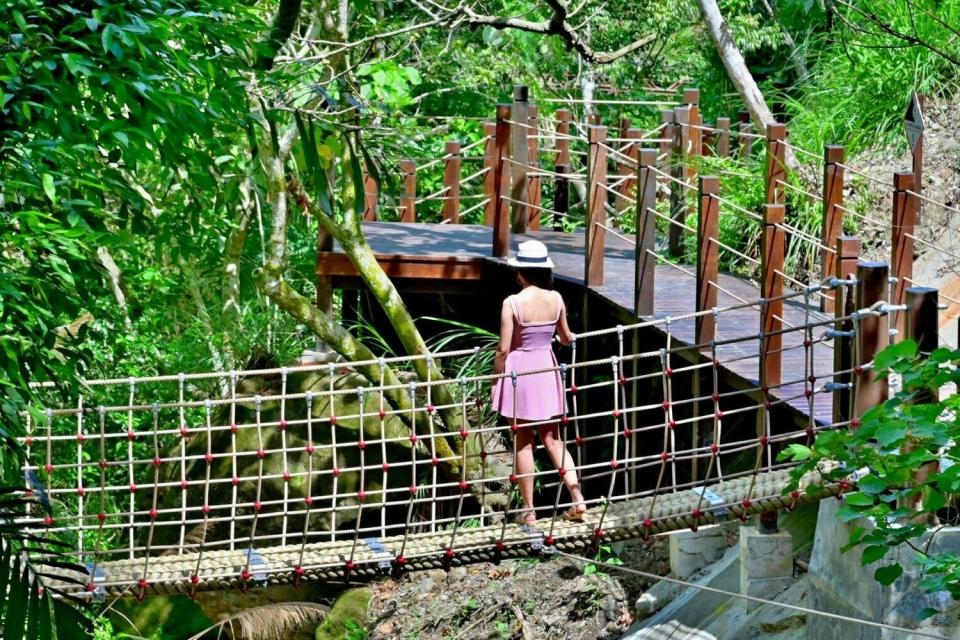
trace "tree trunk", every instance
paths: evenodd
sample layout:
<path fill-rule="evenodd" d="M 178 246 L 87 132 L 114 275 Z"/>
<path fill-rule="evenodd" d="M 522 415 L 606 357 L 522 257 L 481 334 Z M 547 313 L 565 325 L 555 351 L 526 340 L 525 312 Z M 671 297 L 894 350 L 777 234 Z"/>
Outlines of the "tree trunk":
<path fill-rule="evenodd" d="M 718 6 L 717 0 L 699 0 L 701 11 L 715 46 L 729 77 L 749 112 L 757 133 L 764 135 L 768 124 L 776 122 L 745 62 L 729 31 Z M 796 159 L 790 149 L 786 149 L 786 166 L 793 171 L 797 169 Z"/>

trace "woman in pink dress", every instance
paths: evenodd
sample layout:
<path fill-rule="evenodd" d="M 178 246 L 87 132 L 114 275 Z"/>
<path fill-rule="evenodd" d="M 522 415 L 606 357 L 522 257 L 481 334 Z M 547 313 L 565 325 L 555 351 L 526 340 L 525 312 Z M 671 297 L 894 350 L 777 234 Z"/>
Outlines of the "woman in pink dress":
<path fill-rule="evenodd" d="M 521 428 L 515 431 L 517 453 L 515 463 L 523 505 L 519 520 L 520 524 L 533 524 L 536 520 L 533 500 L 535 471 L 532 427 L 523 427 L 524 423 L 534 422 L 549 457 L 557 469 L 563 469 L 562 478 L 571 495 L 573 505 L 562 516 L 568 520 L 581 520 L 586 509 L 572 457 L 561 441 L 557 418 L 565 413 L 565 396 L 564 383 L 558 371 L 547 371 L 526 375 L 522 373 L 557 367 L 557 362 L 552 349 L 552 342 L 555 332 L 563 344 L 570 344 L 574 338 L 567 324 L 566 312 L 562 297 L 552 289 L 552 263 L 542 242 L 530 240 L 519 245 L 517 257 L 508 260 L 509 264 L 517 268 L 517 276 L 522 289 L 520 293 L 507 297 L 502 306 L 500 340 L 494 363 L 495 373 L 519 374 L 498 380 L 493 390 L 493 408 L 505 418 L 514 419 Z"/>

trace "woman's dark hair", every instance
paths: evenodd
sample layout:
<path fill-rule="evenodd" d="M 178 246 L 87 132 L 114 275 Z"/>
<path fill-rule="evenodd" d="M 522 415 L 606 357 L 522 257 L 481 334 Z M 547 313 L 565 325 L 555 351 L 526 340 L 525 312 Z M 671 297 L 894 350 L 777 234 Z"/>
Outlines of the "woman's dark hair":
<path fill-rule="evenodd" d="M 553 290 L 553 274 L 552 269 L 540 267 L 524 267 L 517 269 L 518 274 L 525 279 L 529 283 L 542 289 Z"/>

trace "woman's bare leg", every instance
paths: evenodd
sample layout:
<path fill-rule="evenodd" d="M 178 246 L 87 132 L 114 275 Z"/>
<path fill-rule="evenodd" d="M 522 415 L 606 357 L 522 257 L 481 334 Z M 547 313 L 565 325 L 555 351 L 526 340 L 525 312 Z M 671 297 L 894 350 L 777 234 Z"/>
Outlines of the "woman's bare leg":
<path fill-rule="evenodd" d="M 562 478 L 570 493 L 573 502 L 578 512 L 582 512 L 586 510 L 584 499 L 579 483 L 573 458 L 560 439 L 558 425 L 555 423 L 550 425 L 543 425 L 539 427 L 540 437 L 555 468 L 563 470 Z"/>
<path fill-rule="evenodd" d="M 533 447 L 533 436 L 531 428 L 522 426 L 515 432 L 516 446 L 515 472 L 519 477 L 519 485 L 524 511 L 534 512 L 534 475 L 535 471 Z M 524 512 L 523 517 L 526 521 L 528 517 Z"/>

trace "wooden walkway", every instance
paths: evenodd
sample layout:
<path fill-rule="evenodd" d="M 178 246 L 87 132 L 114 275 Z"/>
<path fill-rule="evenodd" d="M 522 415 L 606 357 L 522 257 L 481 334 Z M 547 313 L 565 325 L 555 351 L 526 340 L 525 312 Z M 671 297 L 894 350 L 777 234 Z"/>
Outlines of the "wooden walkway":
<path fill-rule="evenodd" d="M 480 280 L 488 276 L 490 267 L 503 261 L 490 257 L 492 228 L 478 225 L 376 222 L 364 224 L 364 234 L 390 277 Z M 605 285 L 591 288 L 594 295 L 633 318 L 634 250 L 633 244 L 608 233 L 605 254 Z M 528 239 L 537 239 L 547 245 L 555 265 L 555 277 L 583 286 L 584 260 L 584 233 L 538 231 L 525 234 L 510 234 L 511 254 L 518 244 Z M 660 264 L 656 268 L 654 313 L 655 318 L 676 317 L 695 312 L 696 278 L 672 265 Z M 805 416 L 810 415 L 810 403 L 804 395 L 805 359 L 802 331 L 786 333 L 783 338 L 782 387 L 771 391 Z M 744 388 L 758 386 L 759 339 L 718 346 L 718 355 L 733 386 Z M 718 320 L 717 337 L 719 341 L 756 336 L 761 328 L 759 307 L 722 312 Z M 754 301 L 760 297 L 760 290 L 744 278 L 721 273 L 717 305 L 721 308 Z M 826 328 L 814 329 L 813 360 L 816 389 L 831 379 L 833 371 L 832 345 L 817 340 Z M 818 310 L 816 302 L 807 310 L 799 297 L 785 302 L 783 318 L 786 328 L 829 318 Z M 335 247 L 333 252 L 319 254 L 317 275 L 350 276 L 356 274 L 346 257 Z M 832 413 L 832 393 L 815 393 L 812 399 L 813 416 L 818 422 L 830 423 Z M 672 337 L 681 344 L 694 345 L 694 319 L 671 322 Z M 686 271 L 693 273 L 695 268 L 685 266 Z"/>

